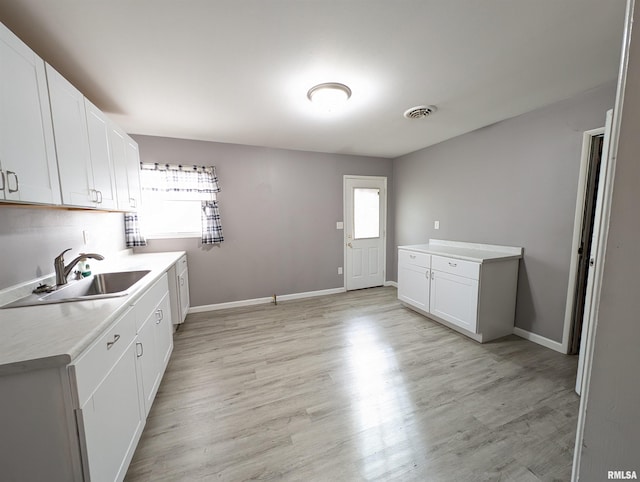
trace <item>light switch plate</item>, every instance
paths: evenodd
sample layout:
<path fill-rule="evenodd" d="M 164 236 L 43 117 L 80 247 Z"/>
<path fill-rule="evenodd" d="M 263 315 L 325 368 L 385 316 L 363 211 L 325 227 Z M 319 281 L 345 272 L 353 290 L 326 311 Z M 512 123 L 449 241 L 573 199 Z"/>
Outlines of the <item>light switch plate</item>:
<path fill-rule="evenodd" d="M 440 228 L 440 224 L 439 221 L 434 221 L 434 229 L 438 229 Z"/>
<path fill-rule="evenodd" d="M 336 222 L 336 229 L 340 230 L 344 229 L 344 226 L 343 222 L 339 221 L 340 222 Z"/>

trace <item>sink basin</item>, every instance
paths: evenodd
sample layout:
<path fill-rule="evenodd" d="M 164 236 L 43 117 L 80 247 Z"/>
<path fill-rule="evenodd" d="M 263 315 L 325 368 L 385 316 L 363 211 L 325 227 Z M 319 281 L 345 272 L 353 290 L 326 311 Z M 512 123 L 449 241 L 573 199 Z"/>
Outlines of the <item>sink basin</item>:
<path fill-rule="evenodd" d="M 77 301 L 116 297 L 128 295 L 127 290 L 149 273 L 149 269 L 136 271 L 115 272 L 96 274 L 75 282 L 71 282 L 58 290 L 42 295 L 30 295 L 14 302 L 3 306 L 0 308 L 8 308 Z"/>

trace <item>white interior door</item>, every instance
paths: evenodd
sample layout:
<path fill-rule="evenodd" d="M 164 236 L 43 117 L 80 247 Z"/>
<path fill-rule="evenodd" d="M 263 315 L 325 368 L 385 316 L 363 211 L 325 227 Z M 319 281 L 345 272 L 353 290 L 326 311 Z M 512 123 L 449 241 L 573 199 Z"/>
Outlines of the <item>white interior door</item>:
<path fill-rule="evenodd" d="M 606 120 L 602 153 L 602 159 L 600 167 L 600 175 L 594 218 L 591 249 L 589 256 L 589 264 L 586 291 L 579 355 L 579 359 L 575 390 L 577 394 L 581 394 L 585 370 L 585 360 L 588 352 L 591 348 L 590 339 L 593 335 L 599 302 L 599 292 L 601 281 L 601 261 L 604 256 L 605 240 L 607 229 L 612 191 L 612 176 L 609 169 L 611 165 L 609 151 L 612 126 L 612 110 L 608 110 Z M 598 276 L 595 271 L 599 271 Z"/>
<path fill-rule="evenodd" d="M 344 176 L 345 252 L 345 286 L 347 290 L 352 290 L 384 285 L 385 274 L 386 204 L 386 177 L 352 176 Z"/>

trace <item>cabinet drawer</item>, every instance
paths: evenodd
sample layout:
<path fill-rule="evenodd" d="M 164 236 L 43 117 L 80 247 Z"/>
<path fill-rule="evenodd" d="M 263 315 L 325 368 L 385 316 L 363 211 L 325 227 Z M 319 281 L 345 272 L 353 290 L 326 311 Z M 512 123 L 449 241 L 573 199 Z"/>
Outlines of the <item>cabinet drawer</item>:
<path fill-rule="evenodd" d="M 151 286 L 138 300 L 135 304 L 135 308 L 138 315 L 136 318 L 136 329 L 139 330 L 150 313 L 154 311 L 168 290 L 168 284 L 166 272 L 162 277 Z"/>
<path fill-rule="evenodd" d="M 95 342 L 70 366 L 71 376 L 75 378 L 78 394 L 78 402 L 81 407 L 85 403 L 112 368 L 136 336 L 135 313 L 132 307 L 127 312 L 123 315 Z"/>
<path fill-rule="evenodd" d="M 479 279 L 480 265 L 479 263 L 444 257 L 434 255 L 432 258 L 432 269 L 444 272 L 454 274 L 468 278 L 477 280 Z"/>
<path fill-rule="evenodd" d="M 398 259 L 398 263 L 401 265 L 413 265 L 422 267 L 429 268 L 431 264 L 430 260 L 431 256 L 429 254 L 414 252 L 413 251 L 399 250 Z"/>

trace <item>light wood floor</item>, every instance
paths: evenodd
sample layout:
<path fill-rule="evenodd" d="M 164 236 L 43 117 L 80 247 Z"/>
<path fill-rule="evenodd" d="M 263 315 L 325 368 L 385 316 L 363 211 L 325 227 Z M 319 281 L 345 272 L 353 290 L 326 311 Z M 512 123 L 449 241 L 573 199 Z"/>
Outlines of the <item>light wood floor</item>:
<path fill-rule="evenodd" d="M 407 481 L 569 481 L 579 399 L 573 391 L 577 360 L 513 336 L 483 346 L 403 307 L 396 299 L 396 290 L 390 286 L 298 301 L 190 315 L 175 336 L 175 349 L 127 476 L 127 482 L 199 480 L 232 481 L 255 480 L 326 481 L 392 480 Z"/>

